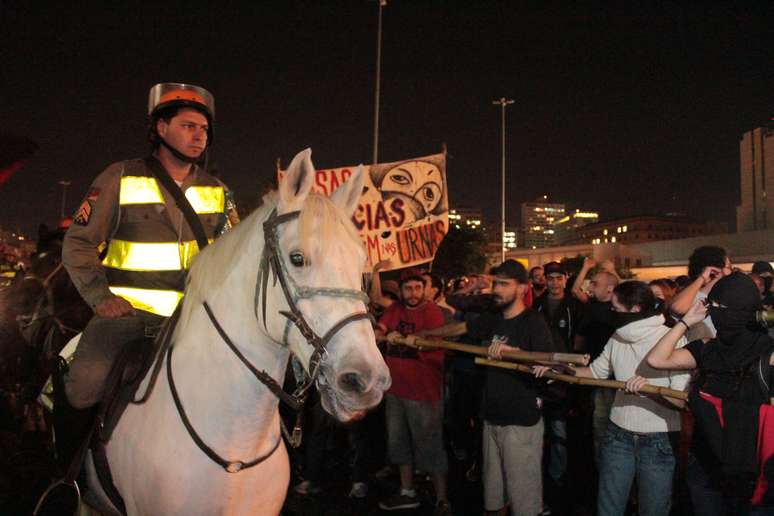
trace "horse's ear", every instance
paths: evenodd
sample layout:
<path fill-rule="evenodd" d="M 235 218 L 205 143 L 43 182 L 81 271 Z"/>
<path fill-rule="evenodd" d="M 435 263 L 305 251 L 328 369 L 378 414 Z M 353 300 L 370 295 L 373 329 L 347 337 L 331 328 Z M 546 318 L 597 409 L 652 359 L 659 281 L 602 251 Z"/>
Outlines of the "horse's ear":
<path fill-rule="evenodd" d="M 341 208 L 347 216 L 351 216 L 355 211 L 359 203 L 365 180 L 365 175 L 361 164 L 354 173 L 340 186 L 331 194 L 331 200 Z"/>
<path fill-rule="evenodd" d="M 314 167 L 311 160 L 311 149 L 307 148 L 296 155 L 291 162 L 279 186 L 280 207 L 283 212 L 300 209 L 300 204 L 302 204 L 310 192 L 313 185 L 315 173 Z"/>

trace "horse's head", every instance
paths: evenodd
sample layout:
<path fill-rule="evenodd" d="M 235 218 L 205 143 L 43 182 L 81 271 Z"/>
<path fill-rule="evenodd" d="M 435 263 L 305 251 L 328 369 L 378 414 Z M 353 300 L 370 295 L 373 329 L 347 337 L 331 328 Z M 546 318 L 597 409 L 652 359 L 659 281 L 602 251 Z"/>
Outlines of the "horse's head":
<path fill-rule="evenodd" d="M 358 204 L 364 181 L 362 166 L 328 198 L 310 191 L 316 174 L 307 149 L 293 159 L 279 188 L 277 223 L 272 231 L 275 238 L 275 255 L 280 262 L 272 265 L 285 277 L 283 288 L 290 307 L 289 320 L 299 315 L 302 320 L 284 326 L 283 333 L 291 350 L 310 374 L 314 375 L 319 367 L 317 382 L 324 408 L 331 414 L 344 421 L 362 416 L 366 410 L 378 404 L 391 381 L 387 367 L 376 346 L 371 322 L 367 316 L 366 298 L 361 289 L 361 275 L 365 262 L 365 250 L 350 218 Z"/>

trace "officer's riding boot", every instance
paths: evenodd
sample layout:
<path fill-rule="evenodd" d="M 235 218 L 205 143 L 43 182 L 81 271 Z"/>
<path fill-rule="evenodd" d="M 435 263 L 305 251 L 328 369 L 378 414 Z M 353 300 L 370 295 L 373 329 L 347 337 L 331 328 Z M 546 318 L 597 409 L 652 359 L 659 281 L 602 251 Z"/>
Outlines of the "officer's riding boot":
<path fill-rule="evenodd" d="M 82 483 L 78 481 L 82 472 L 82 466 L 91 436 L 96 416 L 96 408 L 76 409 L 68 402 L 64 386 L 64 377 L 68 369 L 67 363 L 60 357 L 52 376 L 54 391 L 54 408 L 53 417 L 56 455 L 60 478 L 50 485 L 40 497 L 33 512 L 33 516 L 45 516 L 77 513 L 80 508 Z"/>
<path fill-rule="evenodd" d="M 74 468 L 79 469 L 84 458 L 93 429 L 97 408 L 93 407 L 82 409 L 74 408 L 69 402 L 66 395 L 64 384 L 64 376 L 68 369 L 67 363 L 60 358 L 53 376 L 54 398 L 54 408 L 53 417 L 55 441 L 55 446 L 58 464 L 63 473 L 68 476 L 78 475 Z M 75 480 L 74 477 L 67 480 Z M 74 464 L 77 460 L 78 464 Z"/>

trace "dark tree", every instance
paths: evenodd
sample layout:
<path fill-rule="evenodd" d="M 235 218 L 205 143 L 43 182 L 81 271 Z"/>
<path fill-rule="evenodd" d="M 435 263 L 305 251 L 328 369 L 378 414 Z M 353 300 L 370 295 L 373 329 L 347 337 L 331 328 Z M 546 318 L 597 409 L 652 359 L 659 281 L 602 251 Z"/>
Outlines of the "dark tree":
<path fill-rule="evenodd" d="M 486 259 L 485 250 L 487 242 L 483 232 L 465 227 L 459 229 L 454 226 L 450 226 L 449 231 L 437 251 L 433 265 L 433 271 L 448 278 L 475 273 L 481 273 L 486 265 Z"/>

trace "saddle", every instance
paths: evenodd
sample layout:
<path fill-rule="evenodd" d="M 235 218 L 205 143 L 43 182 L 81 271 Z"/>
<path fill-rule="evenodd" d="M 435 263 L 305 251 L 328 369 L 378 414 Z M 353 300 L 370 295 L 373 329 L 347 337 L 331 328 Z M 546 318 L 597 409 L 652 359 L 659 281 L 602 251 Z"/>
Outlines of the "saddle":
<path fill-rule="evenodd" d="M 113 431 L 127 407 L 134 399 L 140 385 L 153 364 L 157 349 L 155 338 L 151 337 L 145 337 L 129 343 L 124 347 L 114 364 L 107 379 L 103 396 L 98 405 L 96 433 L 94 437 L 103 443 L 107 443 L 110 439 Z"/>
<path fill-rule="evenodd" d="M 65 432 L 57 433 L 57 451 L 65 457 L 65 476 L 61 483 L 73 485 L 81 469 L 87 451 L 91 450 L 97 476 L 104 492 L 121 514 L 125 514 L 124 502 L 113 482 L 105 448 L 123 414 L 130 403 L 141 404 L 147 400 L 155 384 L 165 350 L 171 342 L 171 336 L 179 314 L 179 309 L 164 324 L 158 336 L 146 337 L 127 343 L 115 361 L 107 378 L 102 398 L 95 408 L 79 410 L 69 406 L 64 390 L 63 377 L 67 370 L 65 359 L 60 359 L 60 366 L 53 379 L 55 406 L 55 432 L 57 425 L 83 424 L 84 419 L 89 425 L 83 432 L 72 434 Z M 155 363 L 156 365 L 140 399 L 136 398 L 139 388 Z M 59 442 L 66 441 L 69 436 L 73 442 Z M 57 411 L 57 406 L 67 408 Z"/>

